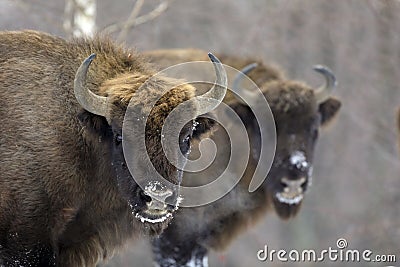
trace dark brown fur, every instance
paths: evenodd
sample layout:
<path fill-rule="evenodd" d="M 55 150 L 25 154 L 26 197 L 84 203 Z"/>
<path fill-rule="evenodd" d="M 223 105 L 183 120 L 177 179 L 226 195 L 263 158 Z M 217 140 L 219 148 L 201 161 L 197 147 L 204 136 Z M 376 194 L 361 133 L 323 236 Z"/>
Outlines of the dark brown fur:
<path fill-rule="evenodd" d="M 189 85 L 182 85 L 170 91 L 164 96 L 160 95 L 160 89 L 166 87 L 171 88 L 175 86 L 175 81 L 164 77 L 138 90 L 145 80 L 156 72 L 135 52 L 116 46 L 107 38 L 97 37 L 92 40 L 80 39 L 69 41 L 39 32 L 25 31 L 21 32 L 0 32 L 0 116 L 1 120 L 0 143 L 0 265 L 20 264 L 30 266 L 94 266 L 102 260 L 110 257 L 127 239 L 139 234 L 158 234 L 166 227 L 167 222 L 154 225 L 145 224 L 135 218 L 126 198 L 138 190 L 138 185 L 127 183 L 133 188 L 121 188 L 117 183 L 116 171 L 111 166 L 113 156 L 110 150 L 114 141 L 114 129 L 121 129 L 123 117 L 129 101 L 146 113 L 145 103 L 152 97 L 161 97 L 150 115 L 146 138 L 148 152 L 158 171 L 172 182 L 177 183 L 176 177 L 170 174 L 176 172 L 176 168 L 170 165 L 160 151 L 160 141 L 159 132 L 165 118 L 174 107 L 195 95 L 195 88 Z M 110 126 L 104 118 L 84 111 L 75 99 L 73 87 L 74 76 L 82 61 L 92 53 L 96 53 L 97 57 L 89 69 L 87 84 L 91 91 L 99 95 L 110 97 L 112 104 Z M 127 197 L 122 196 L 121 191 L 126 191 Z M 206 125 L 202 130 L 208 130 Z"/>
<path fill-rule="evenodd" d="M 285 164 L 290 153 L 299 149 L 306 151 L 308 160 L 312 161 L 313 152 L 317 137 L 319 126 L 327 124 L 335 116 L 341 105 L 340 101 L 330 98 L 323 103 L 318 105 L 315 100 L 314 89 L 303 83 L 295 81 L 287 80 L 279 69 L 264 64 L 258 60 L 226 55 L 217 55 L 223 63 L 239 70 L 249 64 L 257 62 L 258 66 L 252 71 L 248 75 L 260 88 L 268 102 L 273 113 L 277 129 L 277 149 L 273 165 L 267 179 L 260 188 L 250 195 L 247 190 L 256 165 L 256 160 L 252 157 L 240 182 L 228 195 L 217 201 L 203 207 L 180 210 L 169 228 L 162 234 L 161 238 L 153 241 L 153 248 L 157 262 L 162 266 L 183 266 L 192 259 L 199 262 L 198 266 L 202 266 L 202 257 L 206 254 L 208 249 L 224 249 L 241 232 L 261 219 L 267 211 L 273 208 L 281 218 L 286 219 L 296 215 L 301 205 L 289 205 L 281 203 L 274 198 L 275 193 L 281 189 L 280 178 L 293 172 Z M 160 64 L 161 69 L 178 63 L 202 60 L 206 60 L 206 51 L 194 49 L 178 49 L 176 50 L 167 50 L 151 51 L 144 53 L 155 65 Z M 228 91 L 224 102 L 230 105 L 242 119 L 248 131 L 253 152 L 258 147 L 257 138 L 259 134 L 251 110 Z M 208 174 L 185 174 L 185 180 L 198 179 L 208 179 Z M 213 137 L 217 144 L 221 132 L 218 127 Z M 298 140 L 294 142 L 290 141 L 290 135 L 298 136 Z M 168 261 L 175 261 L 176 265 L 168 265 Z M 175 244 L 176 251 L 172 250 L 171 244 Z M 229 142 L 220 139 L 220 143 Z"/>

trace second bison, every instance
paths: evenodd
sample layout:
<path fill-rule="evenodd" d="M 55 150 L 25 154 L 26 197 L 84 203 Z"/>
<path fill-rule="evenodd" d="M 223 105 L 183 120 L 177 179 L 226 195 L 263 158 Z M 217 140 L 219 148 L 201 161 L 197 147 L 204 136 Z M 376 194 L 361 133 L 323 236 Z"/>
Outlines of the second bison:
<path fill-rule="evenodd" d="M 277 143 L 275 156 L 268 176 L 259 189 L 252 193 L 248 192 L 249 185 L 260 155 L 260 135 L 259 124 L 249 106 L 244 103 L 233 94 L 228 92 L 224 100 L 241 118 L 249 135 L 251 152 L 250 160 L 244 175 L 238 185 L 224 197 L 215 202 L 202 207 L 190 208 L 180 210 L 172 223 L 161 236 L 153 241 L 153 249 L 158 267 L 176 266 L 206 266 L 206 256 L 209 249 L 223 249 L 232 241 L 237 234 L 256 222 L 272 207 L 281 218 L 287 219 L 297 214 L 305 193 L 310 185 L 313 169 L 314 151 L 320 128 L 328 124 L 337 113 L 341 105 L 340 101 L 329 96 L 336 85 L 336 80 L 334 76 L 327 68 L 319 66 L 314 69 L 325 77 L 325 84 L 319 88 L 315 89 L 302 82 L 289 80 L 277 68 L 266 65 L 260 61 L 249 58 L 240 58 L 235 56 L 217 55 L 226 64 L 239 70 L 254 62 L 258 63 L 257 67 L 246 71 L 249 77 L 258 85 L 269 104 L 274 117 L 277 134 Z M 153 63 L 161 68 L 184 62 L 206 60 L 206 52 L 194 49 L 169 50 L 151 51 L 144 53 Z M 233 91 L 242 91 L 252 103 L 257 101 L 256 97 L 249 89 L 241 88 L 240 77 L 233 84 Z M 197 174 L 185 173 L 186 180 L 206 179 L 207 175 L 201 173 Z M 224 130 L 219 126 L 214 134 L 214 138 L 217 143 Z M 220 143 L 229 144 L 229 140 L 223 139 Z M 235 126 L 231 127 L 235 132 Z"/>

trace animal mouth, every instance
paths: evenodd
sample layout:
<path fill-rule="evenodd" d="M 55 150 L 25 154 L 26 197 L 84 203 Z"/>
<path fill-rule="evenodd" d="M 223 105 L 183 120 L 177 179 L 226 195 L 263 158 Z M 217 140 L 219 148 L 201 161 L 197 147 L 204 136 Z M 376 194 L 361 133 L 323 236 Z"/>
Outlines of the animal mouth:
<path fill-rule="evenodd" d="M 296 194 L 292 194 L 289 192 L 277 192 L 275 196 L 278 201 L 285 204 L 292 205 L 296 205 L 300 203 L 303 199 L 304 195 L 301 193 Z"/>
<path fill-rule="evenodd" d="M 177 210 L 182 199 L 181 197 L 178 197 L 177 201 L 175 206 L 169 205 L 165 205 L 163 202 L 163 208 L 160 208 L 160 206 L 157 206 L 149 205 L 145 208 L 139 211 L 136 211 L 134 216 L 141 222 L 144 223 L 152 223 L 150 224 L 162 223 L 171 220 L 173 217 L 173 212 Z"/>
<path fill-rule="evenodd" d="M 143 223 L 145 223 L 145 222 L 154 224 L 158 223 L 162 223 L 173 218 L 172 214 L 173 213 L 168 210 L 148 210 L 148 209 L 143 211 L 135 213 L 135 217 Z"/>
<path fill-rule="evenodd" d="M 306 178 L 302 177 L 301 179 L 292 181 L 285 177 L 281 179 L 283 186 L 285 186 L 281 192 L 277 192 L 275 195 L 276 198 L 279 202 L 290 205 L 296 205 L 300 203 L 303 199 L 304 195 L 303 193 L 304 191 L 302 185 L 306 182 Z"/>
<path fill-rule="evenodd" d="M 306 176 L 296 180 L 291 180 L 287 178 L 283 177 L 281 180 L 282 189 L 274 192 L 276 193 L 273 196 L 273 203 L 275 210 L 280 218 L 285 220 L 295 216 L 298 212 L 301 206 L 304 197 L 305 191 L 305 184 L 307 181 Z"/>

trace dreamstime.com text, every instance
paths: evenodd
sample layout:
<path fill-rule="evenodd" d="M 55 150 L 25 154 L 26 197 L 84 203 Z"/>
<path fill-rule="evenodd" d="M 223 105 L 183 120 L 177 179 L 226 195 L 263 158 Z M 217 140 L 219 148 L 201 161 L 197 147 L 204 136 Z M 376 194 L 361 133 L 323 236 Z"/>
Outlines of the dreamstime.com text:
<path fill-rule="evenodd" d="M 396 254 L 391 254 L 381 255 L 375 254 L 370 250 L 349 249 L 347 240 L 343 238 L 339 238 L 336 243 L 336 247 L 329 247 L 326 249 L 317 250 L 311 249 L 298 250 L 294 249 L 292 250 L 278 249 L 280 250 L 270 249 L 266 244 L 263 249 L 262 249 L 257 252 L 257 256 L 258 260 L 263 261 L 274 262 L 278 261 L 283 262 L 365 262 L 388 263 L 396 263 Z"/>

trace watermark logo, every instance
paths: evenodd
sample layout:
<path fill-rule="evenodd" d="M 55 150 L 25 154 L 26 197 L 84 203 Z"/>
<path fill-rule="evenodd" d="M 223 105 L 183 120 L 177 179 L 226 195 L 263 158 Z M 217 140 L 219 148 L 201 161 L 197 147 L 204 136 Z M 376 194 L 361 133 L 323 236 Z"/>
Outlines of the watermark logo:
<path fill-rule="evenodd" d="M 218 200 L 232 190 L 241 178 L 246 168 L 251 151 L 247 130 L 241 119 L 230 106 L 222 102 L 213 112 L 212 118 L 218 122 L 219 126 L 223 128 L 229 136 L 230 142 L 223 145 L 230 146 L 230 155 L 229 162 L 222 174 L 211 182 L 200 186 L 180 186 L 179 190 L 182 197 L 180 206 L 187 207 L 201 206 Z M 149 116 L 159 97 L 152 99 L 145 99 L 144 106 L 139 108 L 129 104 L 124 120 L 122 132 L 124 156 L 131 174 L 137 184 L 143 189 L 151 182 L 157 182 L 166 187 L 176 189 L 176 185 L 172 184 L 159 174 L 153 165 L 149 156 L 146 152 L 145 138 L 146 134 L 146 124 Z M 194 172 L 202 171 L 213 163 L 218 148 L 210 138 L 200 141 L 199 148 L 201 155 L 195 160 L 190 160 L 187 156 L 182 154 L 179 148 L 179 136 L 184 126 L 189 122 L 196 119 L 193 110 L 193 101 L 186 101 L 177 106 L 166 118 L 160 134 L 163 150 L 170 163 L 176 167 L 179 171 Z M 262 92 L 246 75 L 243 79 L 243 90 L 234 92 L 251 109 L 258 124 L 261 137 L 258 163 L 250 183 L 249 192 L 255 191 L 263 182 L 266 178 L 274 158 L 276 145 L 276 133 L 274 119 L 268 104 Z M 145 82 L 143 86 L 149 83 L 156 83 L 162 77 L 170 77 L 182 80 L 182 84 L 193 84 L 196 88 L 218 86 L 223 85 L 215 85 L 215 73 L 213 64 L 209 62 L 190 62 L 172 66 L 158 73 Z M 228 79 L 228 91 L 232 87 L 231 82 L 242 72 L 224 64 Z M 160 87 L 161 92 L 156 95 L 164 95 L 173 88 Z M 250 100 L 246 90 L 252 90 L 254 97 Z M 217 100 L 210 98 L 201 100 L 212 102 Z M 247 159 L 243 159 L 243 155 L 248 155 Z M 169 203 L 167 199 L 158 199 Z M 141 157 L 134 156 L 141 152 Z M 201 116 L 208 117 L 208 113 Z M 203 97 L 197 95 L 197 99 Z M 143 114 L 144 109 L 147 113 Z"/>
<path fill-rule="evenodd" d="M 343 238 L 339 238 L 336 242 L 336 246 L 318 250 L 314 249 L 308 249 L 298 250 L 294 249 L 290 250 L 282 249 L 277 250 L 275 249 L 271 249 L 266 245 L 257 252 L 257 259 L 263 262 L 298 262 L 339 262 L 354 263 L 358 262 L 387 263 L 396 263 L 397 259 L 395 254 L 376 254 L 369 249 L 361 250 L 349 248 L 347 240 Z"/>

